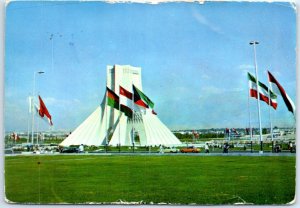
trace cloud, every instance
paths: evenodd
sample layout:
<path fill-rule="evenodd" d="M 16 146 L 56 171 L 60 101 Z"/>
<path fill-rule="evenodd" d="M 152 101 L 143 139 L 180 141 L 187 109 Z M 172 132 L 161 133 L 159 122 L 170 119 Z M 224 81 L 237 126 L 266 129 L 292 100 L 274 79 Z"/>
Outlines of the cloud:
<path fill-rule="evenodd" d="M 197 21 L 199 23 L 203 25 L 208 27 L 208 28 L 214 32 L 219 33 L 217 34 L 221 34 L 223 33 L 221 29 L 217 26 L 212 23 L 205 17 L 198 12 L 194 11 L 193 14 L 193 15 Z"/>
<path fill-rule="evenodd" d="M 247 70 L 254 69 L 254 65 L 250 64 L 242 64 L 237 67 L 238 69 Z"/>

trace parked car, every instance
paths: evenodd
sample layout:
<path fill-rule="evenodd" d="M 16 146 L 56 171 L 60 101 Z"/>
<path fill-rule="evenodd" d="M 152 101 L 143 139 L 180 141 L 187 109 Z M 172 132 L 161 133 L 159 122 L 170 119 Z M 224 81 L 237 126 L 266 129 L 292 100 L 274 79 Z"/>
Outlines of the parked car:
<path fill-rule="evenodd" d="M 176 147 L 167 147 L 162 151 L 165 153 L 176 153 L 180 151 L 181 150 L 174 148 Z"/>
<path fill-rule="evenodd" d="M 63 147 L 63 149 L 61 149 L 61 153 L 78 153 L 79 151 L 77 147 Z"/>
<path fill-rule="evenodd" d="M 185 153 L 199 153 L 201 150 L 200 149 L 193 146 L 189 146 L 191 147 L 182 148 L 180 151 L 180 152 Z"/>
<path fill-rule="evenodd" d="M 58 151 L 58 145 L 54 144 L 42 144 L 44 145 L 40 145 L 41 149 L 45 151 Z"/>

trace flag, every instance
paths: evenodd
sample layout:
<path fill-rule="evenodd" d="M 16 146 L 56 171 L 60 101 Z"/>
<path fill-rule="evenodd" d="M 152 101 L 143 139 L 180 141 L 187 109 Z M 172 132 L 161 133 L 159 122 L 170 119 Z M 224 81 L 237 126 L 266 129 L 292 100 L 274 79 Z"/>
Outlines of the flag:
<path fill-rule="evenodd" d="M 193 130 L 193 132 L 192 132 L 195 139 L 199 138 L 199 133 L 198 133 Z"/>
<path fill-rule="evenodd" d="M 134 98 L 134 102 L 135 104 L 144 108 L 151 108 L 152 110 L 152 114 L 157 115 L 157 113 L 155 112 L 153 108 L 154 108 L 154 104 L 143 92 L 133 85 Z"/>
<path fill-rule="evenodd" d="M 231 131 L 236 135 L 239 135 L 239 132 L 234 128 L 233 127 Z"/>
<path fill-rule="evenodd" d="M 152 110 L 154 107 L 154 103 L 141 91 L 136 87 L 133 84 L 134 99 L 134 103 L 138 105 L 143 107 L 148 108 L 150 107 Z"/>
<path fill-rule="evenodd" d="M 268 70 L 268 78 L 271 85 L 272 90 L 273 90 L 279 94 L 281 94 L 282 97 L 289 111 L 293 113 L 295 115 L 296 110 L 295 106 L 293 102 L 284 89 L 275 78 Z"/>
<path fill-rule="evenodd" d="M 264 84 L 260 82 L 258 82 L 259 88 L 260 100 L 263 101 L 269 105 L 269 96 L 270 98 L 271 97 L 270 101 L 270 105 L 276 110 L 277 106 L 277 95 L 273 92 Z M 256 78 L 248 72 L 249 91 L 250 97 L 253 97 L 257 99 L 258 97 L 256 83 Z M 270 96 L 268 95 L 270 94 Z"/>
<path fill-rule="evenodd" d="M 132 106 L 133 105 L 132 100 L 133 94 L 122 87 L 120 85 L 120 111 L 124 112 L 125 115 L 131 118 L 132 118 L 133 113 Z"/>
<path fill-rule="evenodd" d="M 20 140 L 20 139 L 17 133 L 13 132 L 13 134 L 11 136 L 12 139 L 16 141 Z"/>
<path fill-rule="evenodd" d="M 228 137 L 230 133 L 230 129 L 228 128 L 225 129 L 225 133 Z"/>
<path fill-rule="evenodd" d="M 118 110 L 119 110 L 119 96 L 114 93 L 116 92 L 114 92 L 110 89 L 107 87 L 107 105 L 108 105 Z"/>
<path fill-rule="evenodd" d="M 40 117 L 43 118 L 46 116 L 50 125 L 52 126 L 53 125 L 51 116 L 46 106 L 40 96 L 38 96 L 40 105 L 38 111 Z"/>

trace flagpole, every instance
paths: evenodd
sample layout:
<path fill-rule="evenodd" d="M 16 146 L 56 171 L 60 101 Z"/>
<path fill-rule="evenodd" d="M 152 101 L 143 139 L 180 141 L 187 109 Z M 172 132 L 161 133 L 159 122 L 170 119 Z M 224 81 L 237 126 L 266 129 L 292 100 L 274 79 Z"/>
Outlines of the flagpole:
<path fill-rule="evenodd" d="M 32 101 L 32 106 L 34 106 L 34 102 L 35 90 L 36 78 L 36 74 L 42 74 L 46 72 L 40 71 L 36 71 L 34 72 L 33 81 L 33 86 Z M 34 141 L 34 117 L 35 111 L 33 107 L 32 112 L 32 127 L 31 131 L 32 129 L 31 135 L 32 133 L 32 137 L 31 140 L 33 145 Z"/>
<path fill-rule="evenodd" d="M 39 139 L 39 132 L 38 134 L 39 130 L 39 127 L 40 121 L 41 120 L 37 119 L 36 133 L 36 144 L 38 147 Z M 37 94 L 39 94 L 38 92 Z"/>
<path fill-rule="evenodd" d="M 38 134 L 39 130 L 39 125 L 40 123 L 38 119 L 37 124 L 36 137 L 36 143 L 38 146 L 39 142 L 39 132 Z"/>
<path fill-rule="evenodd" d="M 268 89 L 269 99 L 269 114 L 270 126 L 270 130 L 272 145 L 272 153 L 274 148 L 273 132 L 272 122 L 271 115 L 271 97 L 270 84 Z"/>
<path fill-rule="evenodd" d="M 36 110 L 32 109 L 32 123 L 31 127 L 32 127 L 31 131 L 32 129 L 31 134 L 32 134 L 31 137 L 32 137 L 31 140 L 32 146 L 34 142 L 34 117 L 35 111 Z M 34 72 L 33 82 L 33 86 L 32 101 L 32 105 L 34 105 L 35 88 L 35 84 L 36 72 Z"/>
<path fill-rule="evenodd" d="M 107 101 L 108 103 L 107 98 L 107 89 L 106 92 L 106 99 L 105 97 L 106 100 L 105 105 L 106 119 L 105 118 L 106 122 L 106 132 L 105 147 L 105 151 L 107 154 L 107 150 L 108 136 L 108 110 Z"/>
<path fill-rule="evenodd" d="M 256 74 L 256 83 L 258 98 L 257 97 L 258 113 L 259 122 L 260 138 L 260 153 L 263 153 L 263 148 L 262 133 L 261 120 L 260 103 L 260 97 L 258 81 L 259 80 L 258 75 L 257 63 L 256 56 L 256 48 L 255 46 L 260 43 L 256 41 L 252 41 L 248 44 L 253 45 L 254 55 L 255 72 Z"/>
<path fill-rule="evenodd" d="M 134 97 L 132 92 L 132 138 L 133 152 L 134 154 L 135 149 L 134 151 L 135 146 L 134 135 L 134 115 L 135 117 L 134 108 Z M 133 87 L 133 82 L 132 85 Z"/>
<path fill-rule="evenodd" d="M 121 127 L 120 129 L 121 123 L 121 118 L 122 114 L 120 110 L 121 109 L 120 102 L 120 85 L 119 88 L 119 154 L 121 150 L 121 144 L 120 139 L 121 135 L 120 131 Z"/>
<path fill-rule="evenodd" d="M 251 123 L 251 119 L 250 104 L 250 98 L 249 100 L 250 95 L 248 92 L 248 106 L 249 120 L 249 126 L 250 136 L 251 150 L 251 154 L 253 152 L 252 149 L 252 141 L 253 143 L 252 138 L 252 132 Z"/>
<path fill-rule="evenodd" d="M 29 96 L 28 98 L 29 106 L 27 118 L 27 145 L 29 143 L 30 131 L 30 113 L 32 110 L 31 97 Z"/>

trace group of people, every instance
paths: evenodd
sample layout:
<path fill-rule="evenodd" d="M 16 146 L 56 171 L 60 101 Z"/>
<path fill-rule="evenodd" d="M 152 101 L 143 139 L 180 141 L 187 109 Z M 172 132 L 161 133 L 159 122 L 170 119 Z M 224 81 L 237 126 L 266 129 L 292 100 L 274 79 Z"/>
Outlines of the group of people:
<path fill-rule="evenodd" d="M 294 144 L 290 141 L 289 140 L 288 146 L 288 150 L 292 153 L 296 152 L 296 148 Z M 274 149 L 274 152 L 277 153 L 282 151 L 281 146 L 281 145 L 276 142 Z"/>
<path fill-rule="evenodd" d="M 226 141 L 223 146 L 223 153 L 228 153 L 229 147 L 230 147 L 228 143 Z M 208 143 L 205 143 L 205 153 L 209 153 L 209 147 Z"/>

